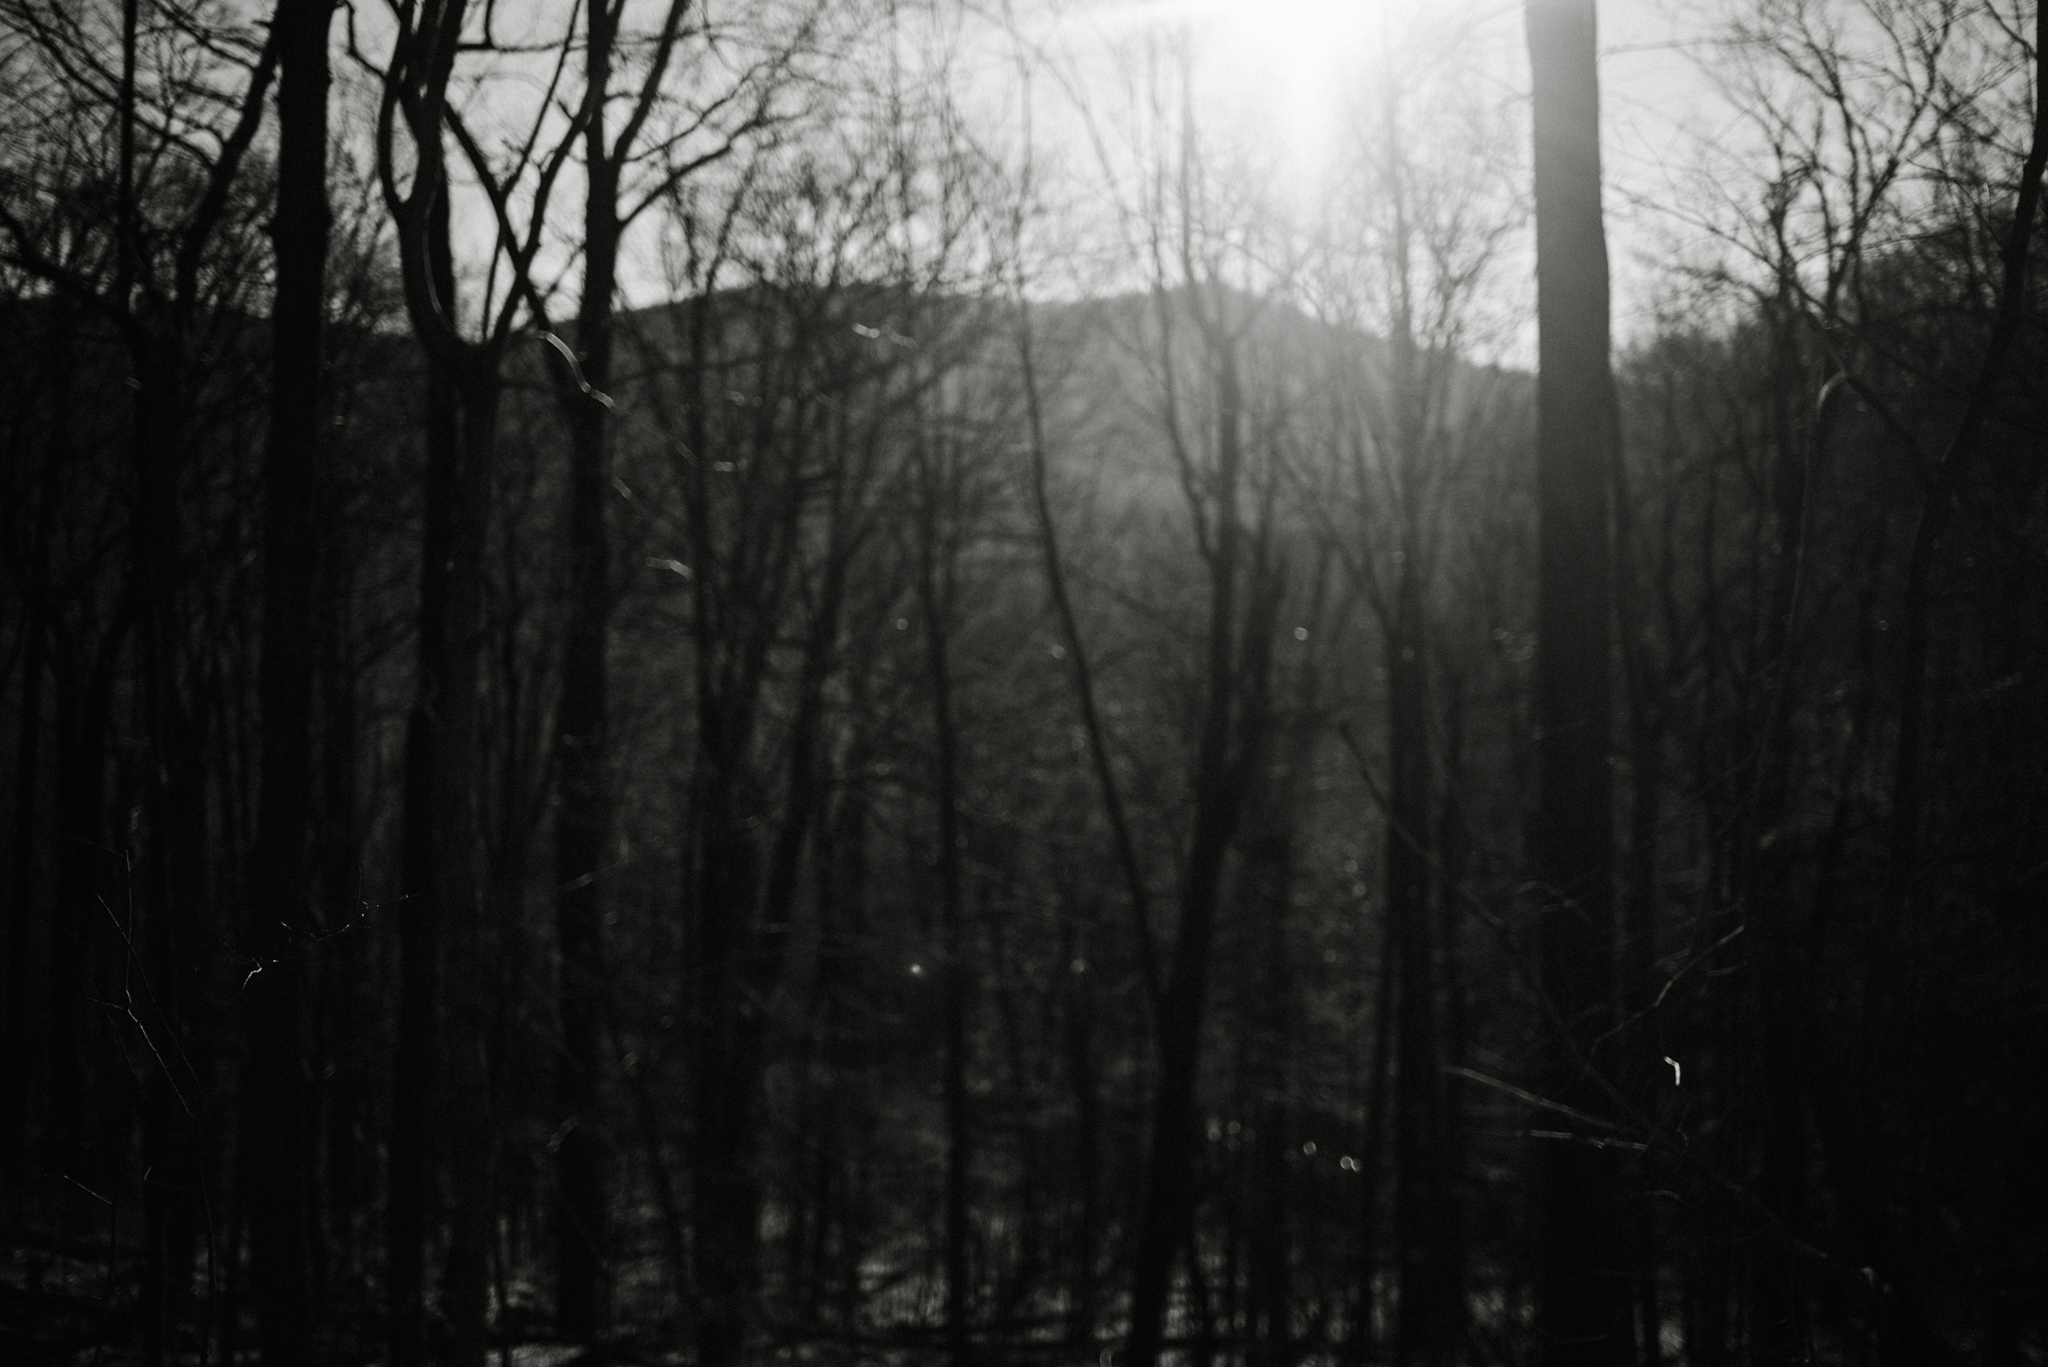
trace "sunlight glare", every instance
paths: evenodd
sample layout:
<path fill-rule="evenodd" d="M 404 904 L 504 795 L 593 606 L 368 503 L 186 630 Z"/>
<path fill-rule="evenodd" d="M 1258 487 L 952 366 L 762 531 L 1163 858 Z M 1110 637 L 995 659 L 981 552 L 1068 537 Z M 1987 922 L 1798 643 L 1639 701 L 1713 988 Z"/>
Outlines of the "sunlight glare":
<path fill-rule="evenodd" d="M 1371 33 L 1382 28 L 1384 7 L 1353 0 L 1269 0 L 1261 4 L 1223 4 L 1221 32 L 1226 56 L 1235 52 L 1262 89 L 1283 154 L 1298 167 L 1326 165 L 1340 136 L 1347 87 L 1365 59 Z"/>
<path fill-rule="evenodd" d="M 1351 96 L 1371 70 L 1390 27 L 1406 22 L 1413 9 L 1431 7 L 1432 0 L 1401 5 L 1398 18 L 1385 0 L 1261 0 L 1180 0 L 1154 8 L 1155 22 L 1184 28 L 1194 41 L 1205 106 L 1251 138 L 1262 152 L 1272 155 L 1276 168 L 1298 173 L 1326 169 L 1336 152 Z"/>

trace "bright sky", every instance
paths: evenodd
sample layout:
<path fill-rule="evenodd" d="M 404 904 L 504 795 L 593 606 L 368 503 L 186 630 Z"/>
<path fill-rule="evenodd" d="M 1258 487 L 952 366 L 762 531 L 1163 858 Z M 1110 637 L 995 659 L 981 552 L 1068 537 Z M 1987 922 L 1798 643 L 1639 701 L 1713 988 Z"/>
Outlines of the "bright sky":
<path fill-rule="evenodd" d="M 935 7 L 956 39 L 951 72 L 985 125 L 1012 137 L 1020 131 L 1018 71 L 1032 65 L 1034 155 L 1067 164 L 1081 179 L 1098 170 L 1093 138 L 1133 149 L 1133 104 L 1147 52 L 1186 37 L 1193 51 L 1202 120 L 1221 134 L 1214 147 L 1305 202 L 1329 173 L 1360 103 L 1384 87 L 1393 50 L 1392 77 L 1445 101 L 1489 104 L 1508 111 L 1506 136 L 1525 140 L 1526 61 L 1520 0 L 980 0 L 972 7 Z M 1724 0 L 1599 0 L 1609 224 L 1617 336 L 1625 339 L 1646 321 L 1661 234 L 1672 226 L 1656 207 L 1668 204 L 1698 145 L 1729 118 L 1683 46 Z M 624 265 L 629 298 L 657 298 L 668 290 L 644 234 L 629 247 Z M 560 189 L 556 217 L 566 223 L 576 190 L 573 168 Z M 512 6 L 533 23 L 545 6 Z"/>
<path fill-rule="evenodd" d="M 1280 177 L 1310 191 L 1338 155 L 1348 109 L 1386 77 L 1388 50 L 1429 52 L 1452 72 L 1452 89 L 1519 109 L 1528 89 L 1521 0 L 1018 0 L 1022 31 L 1068 69 L 1099 120 L 1114 115 L 1117 85 L 1126 84 L 1144 44 L 1184 33 L 1193 40 L 1204 110 Z M 1670 0 L 1598 0 L 1610 249 L 1613 261 L 1617 336 L 1626 336 L 1646 319 L 1653 273 L 1650 260 L 1673 223 L 1662 213 L 1699 144 L 1727 124 L 1729 115 L 1687 48 L 1716 6 Z"/>

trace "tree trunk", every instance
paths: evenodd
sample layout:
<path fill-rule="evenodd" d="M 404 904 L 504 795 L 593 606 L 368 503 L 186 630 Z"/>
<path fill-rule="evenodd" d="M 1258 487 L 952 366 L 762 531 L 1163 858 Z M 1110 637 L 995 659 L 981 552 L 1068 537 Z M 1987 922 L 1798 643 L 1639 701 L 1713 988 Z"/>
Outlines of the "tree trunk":
<path fill-rule="evenodd" d="M 618 163 L 606 143 L 605 103 L 609 90 L 617 11 L 609 4 L 592 4 L 587 17 L 585 158 L 584 272 L 575 339 L 585 384 L 561 387 L 571 447 L 567 492 L 568 572 L 564 587 L 562 687 L 556 718 L 555 757 L 558 782 L 555 877 L 562 1053 L 556 1079 L 560 1142 L 556 1155 L 557 1328 L 566 1340 L 590 1342 L 605 1329 L 609 1251 L 604 1124 L 601 1106 L 601 998 L 605 983 L 601 867 L 609 826 L 607 725 L 609 584 L 605 500 L 609 483 L 607 390 L 611 378 L 618 241 Z"/>
<path fill-rule="evenodd" d="M 316 1284 L 316 1315 L 330 1319 L 336 1311 L 334 1284 L 359 1285 L 365 1250 L 362 1221 L 368 1207 L 366 1122 L 368 1113 L 366 1036 L 380 1004 L 370 993 L 373 958 L 359 889 L 363 842 L 358 784 L 359 708 L 349 644 L 348 598 L 353 576 L 342 562 L 345 552 L 331 535 L 323 548 L 324 599 L 319 655 L 322 744 L 321 766 L 322 798 L 316 847 L 322 920 L 331 942 L 321 961 L 323 1051 L 330 1071 L 321 1088 L 324 1141 L 321 1202 L 325 1215 L 324 1258 L 317 1268 L 323 1280 Z"/>
<path fill-rule="evenodd" d="M 935 791 L 941 942 L 942 1086 L 946 1133 L 944 1192 L 945 1337 L 951 1367 L 967 1367 L 971 1359 L 968 1183 L 972 1156 L 967 1087 L 966 980 L 957 727 L 949 655 L 953 568 L 947 549 L 953 544 L 941 519 L 958 511 L 947 496 L 957 492 L 950 471 L 937 468 L 945 458 L 929 451 L 921 434 L 918 441 L 921 494 L 919 537 L 919 597 L 923 610 L 936 756 Z"/>
<path fill-rule="evenodd" d="M 197 922 L 206 900 L 203 882 L 206 840 L 204 767 L 181 679 L 179 595 L 182 572 L 183 377 L 174 311 L 149 292 L 135 304 L 143 246 L 136 177 L 140 0 L 123 0 L 118 105 L 116 293 L 131 365 L 130 444 L 137 485 L 130 528 L 132 591 L 138 607 L 138 731 L 142 739 L 141 845 L 128 848 L 127 906 L 140 908 L 141 926 L 133 927 L 124 974 L 141 973 L 151 981 L 152 1018 L 136 1025 L 154 1036 L 156 1064 L 142 1083 L 142 1159 L 151 1178 L 143 1183 L 143 1266 L 138 1311 L 144 1367 L 160 1367 L 169 1352 L 170 1322 L 189 1283 L 189 1205 L 198 1183 L 196 1112 L 181 1080 L 168 1075 L 172 1059 L 184 1060 L 182 1005 L 189 994 L 187 949 L 201 939 Z"/>
<path fill-rule="evenodd" d="M 1392 631 L 1388 635 L 1388 744 L 1391 763 L 1386 835 L 1387 929 L 1396 965 L 1396 1194 L 1394 1216 L 1397 1279 L 1395 1362 L 1439 1364 L 1448 1352 L 1443 1300 L 1446 1271 L 1441 1265 L 1439 1198 L 1441 1149 L 1438 1054 L 1430 836 L 1431 779 L 1428 732 L 1428 689 L 1417 548 L 1411 535 L 1399 569 Z"/>
<path fill-rule="evenodd" d="M 1436 1290 L 1441 1315 L 1437 1328 L 1446 1361 L 1457 1361 L 1469 1328 L 1466 1290 L 1469 1273 L 1468 1228 L 1464 1178 L 1471 1131 L 1458 1089 L 1447 1068 L 1466 1066 L 1472 1037 L 1469 1002 L 1459 929 L 1467 910 L 1461 899 L 1469 846 L 1462 800 L 1465 745 L 1462 681 L 1445 664 L 1440 689 L 1445 698 L 1445 737 L 1442 760 L 1444 797 L 1438 815 L 1435 973 L 1446 1018 L 1438 1028 L 1440 1070 L 1435 1094 L 1438 1111 L 1434 1240 L 1440 1277 Z"/>
<path fill-rule="evenodd" d="M 424 394 L 425 486 L 415 690 L 406 732 L 399 939 L 400 979 L 387 1195 L 387 1302 L 394 1367 L 421 1367 L 427 1361 L 425 1247 L 439 1210 L 436 1141 L 441 1089 L 440 1012 L 442 933 L 436 817 L 445 685 L 449 677 L 448 597 L 459 469 L 460 403 L 450 365 L 430 357 Z M 452 303 L 454 287 L 445 196 L 430 211 L 426 242 L 437 292 Z"/>
<path fill-rule="evenodd" d="M 70 428 L 76 377 L 73 319 L 67 310 L 57 316 L 50 338 L 51 430 L 38 493 L 35 541 L 28 572 L 20 731 L 16 756 L 14 831 L 7 939 L 5 1038 L 11 1042 L 0 1065 L 0 1201 L 28 1191 L 40 1155 L 30 1152 L 28 1138 L 37 1081 L 45 1083 L 44 1097 L 54 1099 L 60 1078 L 38 1078 L 37 1060 L 49 1061 L 58 1021 L 37 1007 L 45 992 L 56 984 L 60 957 L 64 930 L 65 867 L 78 861 L 66 823 L 65 793 L 77 780 L 77 762 L 66 763 L 67 718 L 76 716 L 77 697 L 58 670 L 64 660 L 50 570 L 58 514 L 70 485 L 67 475 L 79 463 Z M 49 912 L 39 973 L 34 929 L 41 858 L 37 834 L 40 825 L 52 856 Z M 52 730 L 55 748 L 52 784 L 54 821 L 40 822 L 43 742 Z M 43 721 L 46 673 L 58 684 L 50 728 Z M 55 1136 L 54 1106 L 40 1116 L 45 1142 Z"/>
<path fill-rule="evenodd" d="M 758 1266 L 758 1184 L 753 1169 L 752 1120 L 759 1005 L 748 1000 L 741 980 L 745 938 L 755 899 L 757 857 L 744 817 L 738 813 L 727 766 L 735 761 L 722 756 L 705 762 L 714 767 L 695 806 L 704 841 L 699 855 L 692 959 L 700 966 L 696 1011 L 691 1166 L 692 1172 L 693 1278 L 698 1295 L 697 1350 L 704 1367 L 724 1367 L 738 1359 L 750 1327 Z"/>
<path fill-rule="evenodd" d="M 1301 756 L 1293 755 L 1290 766 L 1275 774 L 1262 801 L 1258 835 L 1246 838 L 1241 877 L 1246 905 L 1259 929 L 1258 967 L 1253 976 L 1256 1007 L 1250 1023 L 1250 1081 L 1257 1102 L 1251 1109 L 1259 1131 L 1250 1156 L 1247 1198 L 1248 1312 L 1244 1320 L 1249 1360 L 1261 1367 L 1287 1367 L 1295 1360 L 1292 1210 L 1290 1206 L 1290 1166 L 1295 1133 L 1294 1015 L 1300 1000 L 1288 954 L 1295 860 L 1294 827 L 1299 814 L 1293 796 Z"/>
<path fill-rule="evenodd" d="M 1103 1126 L 1099 1050 L 1095 1029 L 1095 968 L 1087 959 L 1096 942 L 1090 932 L 1093 916 L 1076 916 L 1069 894 L 1063 914 L 1061 963 L 1067 966 L 1069 999 L 1061 1021 L 1065 1076 L 1073 1092 L 1076 1118 L 1072 1154 L 1072 1177 L 1079 1194 L 1069 1270 L 1067 1340 L 1071 1349 L 1086 1358 L 1094 1345 L 1100 1293 L 1097 1284 L 1102 1218 L 1101 1206 Z"/>
<path fill-rule="evenodd" d="M 1620 1000 L 1632 1024 L 1626 1057 L 1631 1100 L 1646 1114 L 1655 1114 L 1665 1066 L 1650 1016 L 1656 991 L 1658 878 L 1663 766 L 1664 728 L 1661 706 L 1642 697 L 1655 683 L 1639 678 L 1631 706 L 1633 762 L 1626 904 L 1623 909 Z M 1659 1211 L 1655 1200 L 1642 1200 L 1631 1219 L 1632 1259 L 1636 1279 L 1637 1361 L 1645 1367 L 1660 1367 L 1662 1322 L 1657 1275 L 1659 1256 Z M 1655 1173 L 1648 1154 L 1630 1164 L 1639 1187 L 1651 1190 Z"/>
<path fill-rule="evenodd" d="M 18 741 L 13 757 L 15 768 L 12 859 L 6 907 L 6 964 L 4 985 L 6 1046 L 0 1049 L 0 1217 L 12 1217 L 14 1197 L 29 1184 L 27 1137 L 36 1039 L 30 1002 L 35 973 L 32 925 L 40 850 L 37 841 L 43 726 L 43 693 L 49 633 L 49 552 L 54 492 L 45 485 L 40 502 L 36 545 L 28 585 Z M 60 378 L 55 418 L 61 433 L 69 384 Z M 54 478 L 56 462 L 52 459 L 44 479 Z"/>
<path fill-rule="evenodd" d="M 46 1065 L 50 1104 L 44 1132 L 43 1160 L 61 1174 L 75 1170 L 87 1135 L 85 1058 L 80 1039 L 81 1016 L 88 996 L 86 965 L 92 914 L 119 894 L 110 879 L 105 785 L 112 696 L 126 613 L 88 662 L 67 651 L 59 651 L 54 704 L 56 747 L 54 755 L 57 855 L 48 926 L 49 960 Z"/>
<path fill-rule="evenodd" d="M 450 1222 L 444 1302 L 451 1323 L 453 1367 L 483 1367 L 486 1356 L 493 1145 L 486 1055 L 492 1016 L 495 937 L 479 876 L 480 687 L 484 634 L 484 560 L 493 492 L 496 417 L 501 388 L 497 348 L 486 346 L 465 357 L 459 381 L 462 435 L 448 568 L 446 633 L 448 666 L 441 695 L 442 722 L 434 781 L 438 904 L 447 934 L 447 1068 Z"/>
<path fill-rule="evenodd" d="M 243 990 L 249 1053 L 245 1077 L 242 1182 L 251 1220 L 251 1253 L 262 1360 L 280 1366 L 308 1361 L 312 1348 L 306 1177 L 310 1134 L 304 1064 L 306 961 L 311 925 L 309 847 L 312 780 L 313 600 L 316 540 L 314 522 L 328 213 L 326 182 L 329 0 L 281 0 L 274 23 L 280 61 L 278 195 L 272 228 L 278 271 L 272 314 L 273 378 L 270 432 L 264 455 L 264 586 L 260 680 L 261 784 L 245 943 L 254 971 Z"/>
<path fill-rule="evenodd" d="M 1129 1367 L 1155 1367 L 1163 1345 L 1175 1259 L 1187 1244 L 1194 1201 L 1193 1162 L 1203 1021 L 1222 871 L 1242 807 L 1243 759 L 1258 729 L 1261 685 L 1251 661 L 1239 659 L 1238 608 L 1243 543 L 1236 502 L 1243 455 L 1241 399 L 1235 361 L 1225 341 L 1216 359 L 1218 447 L 1206 667 L 1206 702 L 1192 788 L 1195 814 L 1179 908 L 1177 937 L 1159 1009 L 1157 1081 L 1153 1100 L 1147 1181 L 1134 1260 L 1128 1352 Z M 1256 644 L 1272 623 L 1246 620 L 1245 644 Z"/>
<path fill-rule="evenodd" d="M 1387 1085 L 1391 1062 L 1398 972 L 1397 947 L 1390 935 L 1382 935 L 1379 979 L 1375 996 L 1372 1055 L 1363 1096 L 1365 1132 L 1360 1164 L 1359 1239 L 1356 1260 L 1358 1299 L 1356 1318 L 1343 1345 L 1342 1360 L 1346 1367 L 1357 1367 L 1373 1358 L 1378 1348 L 1377 1308 L 1380 1234 L 1379 1190 L 1384 1169 Z"/>
<path fill-rule="evenodd" d="M 133 323 L 135 381 L 131 440 L 138 471 L 132 567 L 140 610 L 138 727 L 143 739 L 140 840 L 129 848 L 128 888 L 139 924 L 126 972 L 148 979 L 149 1013 L 135 1024 L 151 1036 L 152 1065 L 142 1085 L 142 1131 L 145 1227 L 141 1318 L 144 1362 L 156 1367 L 171 1353 L 172 1323 L 187 1299 L 201 1186 L 198 1079 L 204 1075 L 186 1015 L 201 980 L 194 949 L 207 942 L 207 769 L 182 667 L 183 529 L 179 498 L 184 459 L 184 394 L 178 343 L 157 333 L 164 320 L 146 319 Z"/>
<path fill-rule="evenodd" d="M 1558 1018 L 1551 1035 L 1545 1087 L 1555 1100 L 1596 1114 L 1606 1108 L 1587 1053 L 1611 1024 L 1613 992 L 1610 627 L 1611 563 L 1609 492 L 1616 442 L 1616 404 L 1610 362 L 1608 275 L 1601 202 L 1595 15 L 1592 0 L 1529 0 L 1527 26 L 1532 71 L 1539 336 L 1537 472 L 1539 534 L 1537 700 L 1538 797 L 1531 829 L 1531 854 L 1542 897 L 1539 945 L 1544 989 Z M 1618 1217 L 1616 1152 L 1576 1138 L 1542 1140 L 1537 1326 L 1545 1362 L 1551 1366 L 1621 1363 L 1631 1355 L 1630 1284 Z"/>

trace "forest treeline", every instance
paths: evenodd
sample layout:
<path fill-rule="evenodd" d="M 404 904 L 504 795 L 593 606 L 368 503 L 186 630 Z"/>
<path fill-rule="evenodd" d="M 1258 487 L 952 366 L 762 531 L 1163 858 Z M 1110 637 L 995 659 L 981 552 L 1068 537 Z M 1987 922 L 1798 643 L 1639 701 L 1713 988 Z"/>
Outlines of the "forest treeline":
<path fill-rule="evenodd" d="M 1364 78 L 1342 170 L 1305 213 L 1193 99 L 1187 50 L 1155 43 L 1121 63 L 1128 106 L 1051 153 L 964 95 L 993 64 L 1062 82 L 1044 50 L 949 6 L 535 4 L 0 0 L 0 814 L 0 1357 L 26 1363 L 816 1362 L 1390 1364 L 2042 1363 L 2048 1348 L 2048 1015 L 2048 291 L 2033 265 L 2048 137 L 2040 12 L 2002 0 L 1743 0 L 1713 51 L 1739 131 L 1675 164 L 1654 325 L 1611 341 L 1592 0 L 1529 0 L 1525 97 L 1485 103 L 1466 29 L 1428 24 Z M 1537 365 L 1505 363 L 1532 316 Z"/>

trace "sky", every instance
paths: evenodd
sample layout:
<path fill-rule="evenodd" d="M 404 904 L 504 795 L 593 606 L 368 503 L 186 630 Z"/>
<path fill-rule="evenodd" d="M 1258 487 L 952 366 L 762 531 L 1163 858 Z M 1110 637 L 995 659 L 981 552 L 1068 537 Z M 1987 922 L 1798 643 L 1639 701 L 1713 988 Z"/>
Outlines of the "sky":
<path fill-rule="evenodd" d="M 1339 155 L 1349 116 L 1386 79 L 1423 81 L 1407 56 L 1390 68 L 1386 51 L 1433 53 L 1437 89 L 1509 110 L 1508 127 L 1524 129 L 1527 78 L 1522 0 L 977 0 L 951 7 L 942 1 L 933 9 L 951 29 L 950 76 L 997 143 L 1022 136 L 1020 73 L 1029 68 L 1032 155 L 1075 172 L 1067 191 L 1086 214 L 1091 168 L 1100 182 L 1100 145 L 1130 141 L 1133 78 L 1146 50 L 1185 36 L 1195 55 L 1204 121 L 1229 134 L 1234 156 L 1305 202 L 1314 202 Z M 1622 341 L 1647 329 L 1672 219 L 1665 211 L 1699 141 L 1715 138 L 1731 120 L 1686 45 L 1728 0 L 1598 0 L 1609 231 L 1616 336 Z M 672 289 L 644 231 L 628 246 L 624 285 L 634 303 L 652 302 Z M 1533 360 L 1533 318 L 1491 358 L 1521 365 Z M 1062 287 L 1069 292 L 1104 286 L 1078 265 Z M 507 9 L 552 32 L 538 16 L 553 9 L 538 4 Z M 573 203 L 575 168 L 557 193 Z M 508 88 L 493 91 L 493 105 L 504 113 Z"/>
<path fill-rule="evenodd" d="M 1112 108 L 1116 86 L 1147 39 L 1185 32 L 1191 37 L 1209 94 L 1203 102 L 1223 127 L 1248 134 L 1258 156 L 1295 184 L 1313 187 L 1337 153 L 1348 106 L 1388 68 L 1382 55 L 1391 36 L 1442 49 L 1442 59 L 1457 63 L 1458 82 L 1479 97 L 1524 102 L 1528 85 L 1520 0 L 1018 0 L 1018 29 L 1069 72 L 1070 89 L 1055 93 Z M 1706 23 L 1719 5 L 1666 0 L 1598 0 L 1603 136 L 1617 337 L 1625 338 L 1647 326 L 1655 294 L 1658 262 L 1677 226 L 1667 211 L 1700 144 L 1726 134 L 1734 118 L 1695 59 Z M 1057 129 L 1060 119 L 1040 112 L 1040 120 Z"/>

